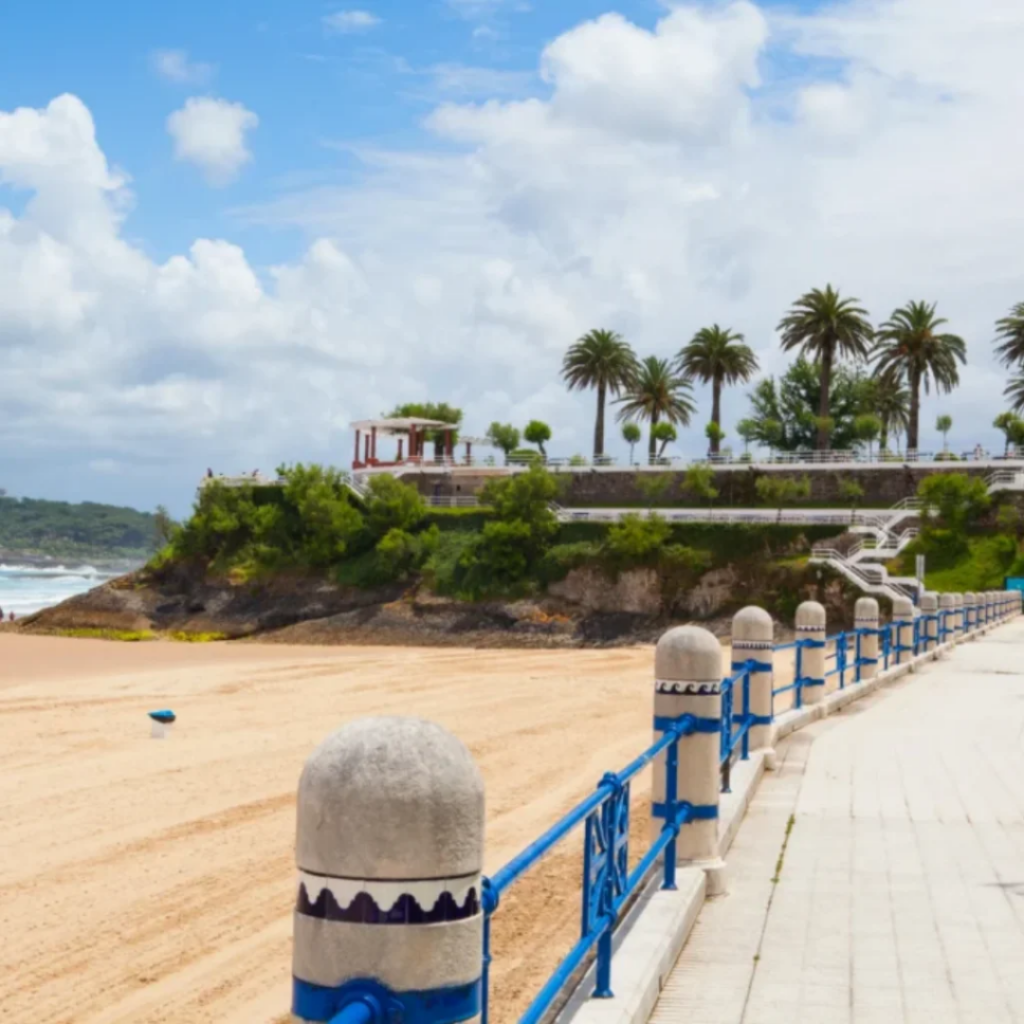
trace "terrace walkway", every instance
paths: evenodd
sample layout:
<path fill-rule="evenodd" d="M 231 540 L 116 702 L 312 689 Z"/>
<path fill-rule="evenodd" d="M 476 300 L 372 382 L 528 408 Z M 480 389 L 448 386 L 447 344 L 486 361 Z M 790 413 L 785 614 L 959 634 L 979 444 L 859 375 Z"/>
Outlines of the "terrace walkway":
<path fill-rule="evenodd" d="M 939 661 L 790 736 L 779 744 L 780 769 L 765 776 L 728 856 L 730 895 L 707 902 L 653 1015 L 652 1024 L 1000 1024 L 1024 1020 L 1024 620 L 1018 618 L 976 642 L 963 644 Z"/>

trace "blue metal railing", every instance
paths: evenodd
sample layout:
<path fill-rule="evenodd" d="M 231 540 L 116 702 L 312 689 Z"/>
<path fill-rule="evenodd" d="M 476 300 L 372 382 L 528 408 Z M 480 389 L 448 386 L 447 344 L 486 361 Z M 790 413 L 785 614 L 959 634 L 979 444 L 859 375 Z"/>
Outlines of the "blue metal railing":
<path fill-rule="evenodd" d="M 914 618 L 911 644 L 903 644 L 900 630 L 908 624 L 894 621 L 875 629 L 863 628 L 840 632 L 821 640 L 802 638 L 774 647 L 774 652 L 795 651 L 794 682 L 772 689 L 772 713 L 761 718 L 751 711 L 751 673 L 771 670 L 771 665 L 751 660 L 732 664 L 734 675 L 723 680 L 721 719 L 701 718 L 688 714 L 676 719 L 655 719 L 655 725 L 662 733 L 660 738 L 622 771 L 605 775 L 595 791 L 482 885 L 484 919 L 481 1024 L 488 1022 L 492 919 L 503 893 L 577 827 L 584 826 L 584 846 L 580 936 L 519 1020 L 519 1024 L 537 1024 L 546 1015 L 595 947 L 595 999 L 612 997 L 612 939 L 622 910 L 645 883 L 661 857 L 662 889 L 675 889 L 677 838 L 684 824 L 717 816 L 717 807 L 696 807 L 678 798 L 679 743 L 697 732 L 720 734 L 721 792 L 730 792 L 731 767 L 736 758 L 748 759 L 752 726 L 773 721 L 775 697 L 794 690 L 794 709 L 802 708 L 804 688 L 824 685 L 828 677 L 839 676 L 839 689 L 845 688 L 849 674 L 852 682 L 861 683 L 863 666 L 880 663 L 886 670 L 906 651 L 916 657 L 926 645 L 929 622 L 936 622 L 938 643 L 957 630 L 948 620 L 956 613 L 947 610 Z M 666 761 L 664 803 L 653 806 L 654 813 L 663 823 L 658 837 L 633 869 L 629 871 L 630 781 L 664 752 Z M 824 679 L 804 675 L 804 650 L 828 647 Z M 978 628 L 996 617 L 979 607 L 972 616 L 965 613 L 964 624 Z M 863 655 L 863 637 L 878 636 L 878 658 Z"/>
<path fill-rule="evenodd" d="M 749 759 L 749 736 L 751 727 L 757 722 L 751 711 L 750 692 L 750 672 L 758 668 L 757 662 L 749 661 L 734 667 L 738 669 L 732 677 L 722 680 L 722 719 L 720 751 L 721 785 L 722 792 L 731 792 L 731 768 L 738 749 L 743 760 Z M 736 688 L 739 687 L 740 707 L 739 714 L 735 709 Z"/>
<path fill-rule="evenodd" d="M 682 826 L 707 814 L 706 810 L 678 800 L 677 777 L 680 740 L 695 733 L 708 731 L 710 721 L 719 732 L 718 722 L 685 715 L 666 724 L 661 738 L 621 771 L 605 775 L 595 792 L 491 877 L 483 880 L 484 938 L 482 984 L 482 1022 L 488 1020 L 491 919 L 504 892 L 580 824 L 584 825 L 584 856 L 580 937 L 520 1018 L 520 1024 L 536 1024 L 551 1007 L 573 975 L 596 945 L 596 998 L 611 997 L 612 936 L 619 914 L 663 853 L 663 889 L 675 889 L 676 839 Z M 630 780 L 662 753 L 666 755 L 665 802 L 655 809 L 665 821 L 658 837 L 632 871 L 627 868 L 630 819 Z"/>

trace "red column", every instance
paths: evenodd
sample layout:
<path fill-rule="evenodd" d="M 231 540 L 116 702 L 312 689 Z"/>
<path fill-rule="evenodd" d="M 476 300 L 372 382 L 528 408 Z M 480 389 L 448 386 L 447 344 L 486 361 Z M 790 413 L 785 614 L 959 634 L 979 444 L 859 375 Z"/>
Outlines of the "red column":
<path fill-rule="evenodd" d="M 448 458 L 451 459 L 453 455 L 452 433 L 451 429 L 446 429 L 444 434 L 445 438 L 445 453 Z"/>
<path fill-rule="evenodd" d="M 364 458 L 364 463 L 369 464 L 370 460 L 370 436 L 366 435 L 364 439 L 364 449 L 365 453 Z"/>
<path fill-rule="evenodd" d="M 403 460 L 403 447 L 404 439 L 399 438 L 397 444 L 398 447 L 397 452 L 397 460 L 400 464 Z"/>
<path fill-rule="evenodd" d="M 472 461 L 472 446 L 471 442 L 467 441 L 466 444 L 466 464 L 470 465 Z"/>
<path fill-rule="evenodd" d="M 354 464 L 359 463 L 360 451 L 360 432 L 357 428 L 355 432 L 355 441 Z"/>
<path fill-rule="evenodd" d="M 377 431 L 376 427 L 371 427 L 371 457 L 375 463 L 377 460 Z"/>
<path fill-rule="evenodd" d="M 409 429 L 409 435 L 408 454 L 410 459 L 414 459 L 417 453 L 416 448 L 416 429 L 415 425 L 411 425 Z"/>

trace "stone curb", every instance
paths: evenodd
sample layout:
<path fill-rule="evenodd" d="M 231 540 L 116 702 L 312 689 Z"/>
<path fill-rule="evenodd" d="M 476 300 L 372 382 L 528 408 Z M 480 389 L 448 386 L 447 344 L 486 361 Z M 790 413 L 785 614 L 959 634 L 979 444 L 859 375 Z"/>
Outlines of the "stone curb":
<path fill-rule="evenodd" d="M 620 926 L 615 938 L 612 980 L 614 999 L 590 999 L 594 986 L 594 967 L 589 969 L 554 1022 L 558 1024 L 647 1024 L 666 980 L 674 968 L 708 895 L 707 874 L 702 868 L 678 867 L 676 892 L 661 891 L 661 874 L 656 864 L 644 891 Z M 892 667 L 870 680 L 831 693 L 819 704 L 784 713 L 775 721 L 775 741 L 833 713 L 951 651 L 957 644 L 946 643 L 906 664 Z M 732 770 L 732 793 L 722 795 L 719 807 L 719 830 L 720 857 L 725 855 L 732 844 L 767 767 L 765 750 L 752 752 L 748 761 L 737 761 Z M 1012 617 L 980 628 L 956 643 L 967 643 L 1010 621 Z"/>

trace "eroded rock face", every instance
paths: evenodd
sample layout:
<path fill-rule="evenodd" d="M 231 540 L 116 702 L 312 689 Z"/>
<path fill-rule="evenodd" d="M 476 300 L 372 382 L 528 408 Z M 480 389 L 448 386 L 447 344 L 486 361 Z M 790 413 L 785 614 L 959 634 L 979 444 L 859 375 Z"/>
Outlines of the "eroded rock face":
<path fill-rule="evenodd" d="M 734 601 L 737 579 L 737 574 L 730 566 L 705 573 L 696 586 L 690 589 L 683 595 L 682 606 L 695 618 L 702 619 L 715 615 Z"/>
<path fill-rule="evenodd" d="M 549 585 L 548 590 L 551 595 L 571 603 L 588 612 L 608 612 L 655 616 L 662 613 L 662 591 L 658 573 L 653 569 L 636 569 L 621 573 L 617 579 L 612 579 L 600 569 L 583 567 L 571 571 L 564 580 Z"/>

